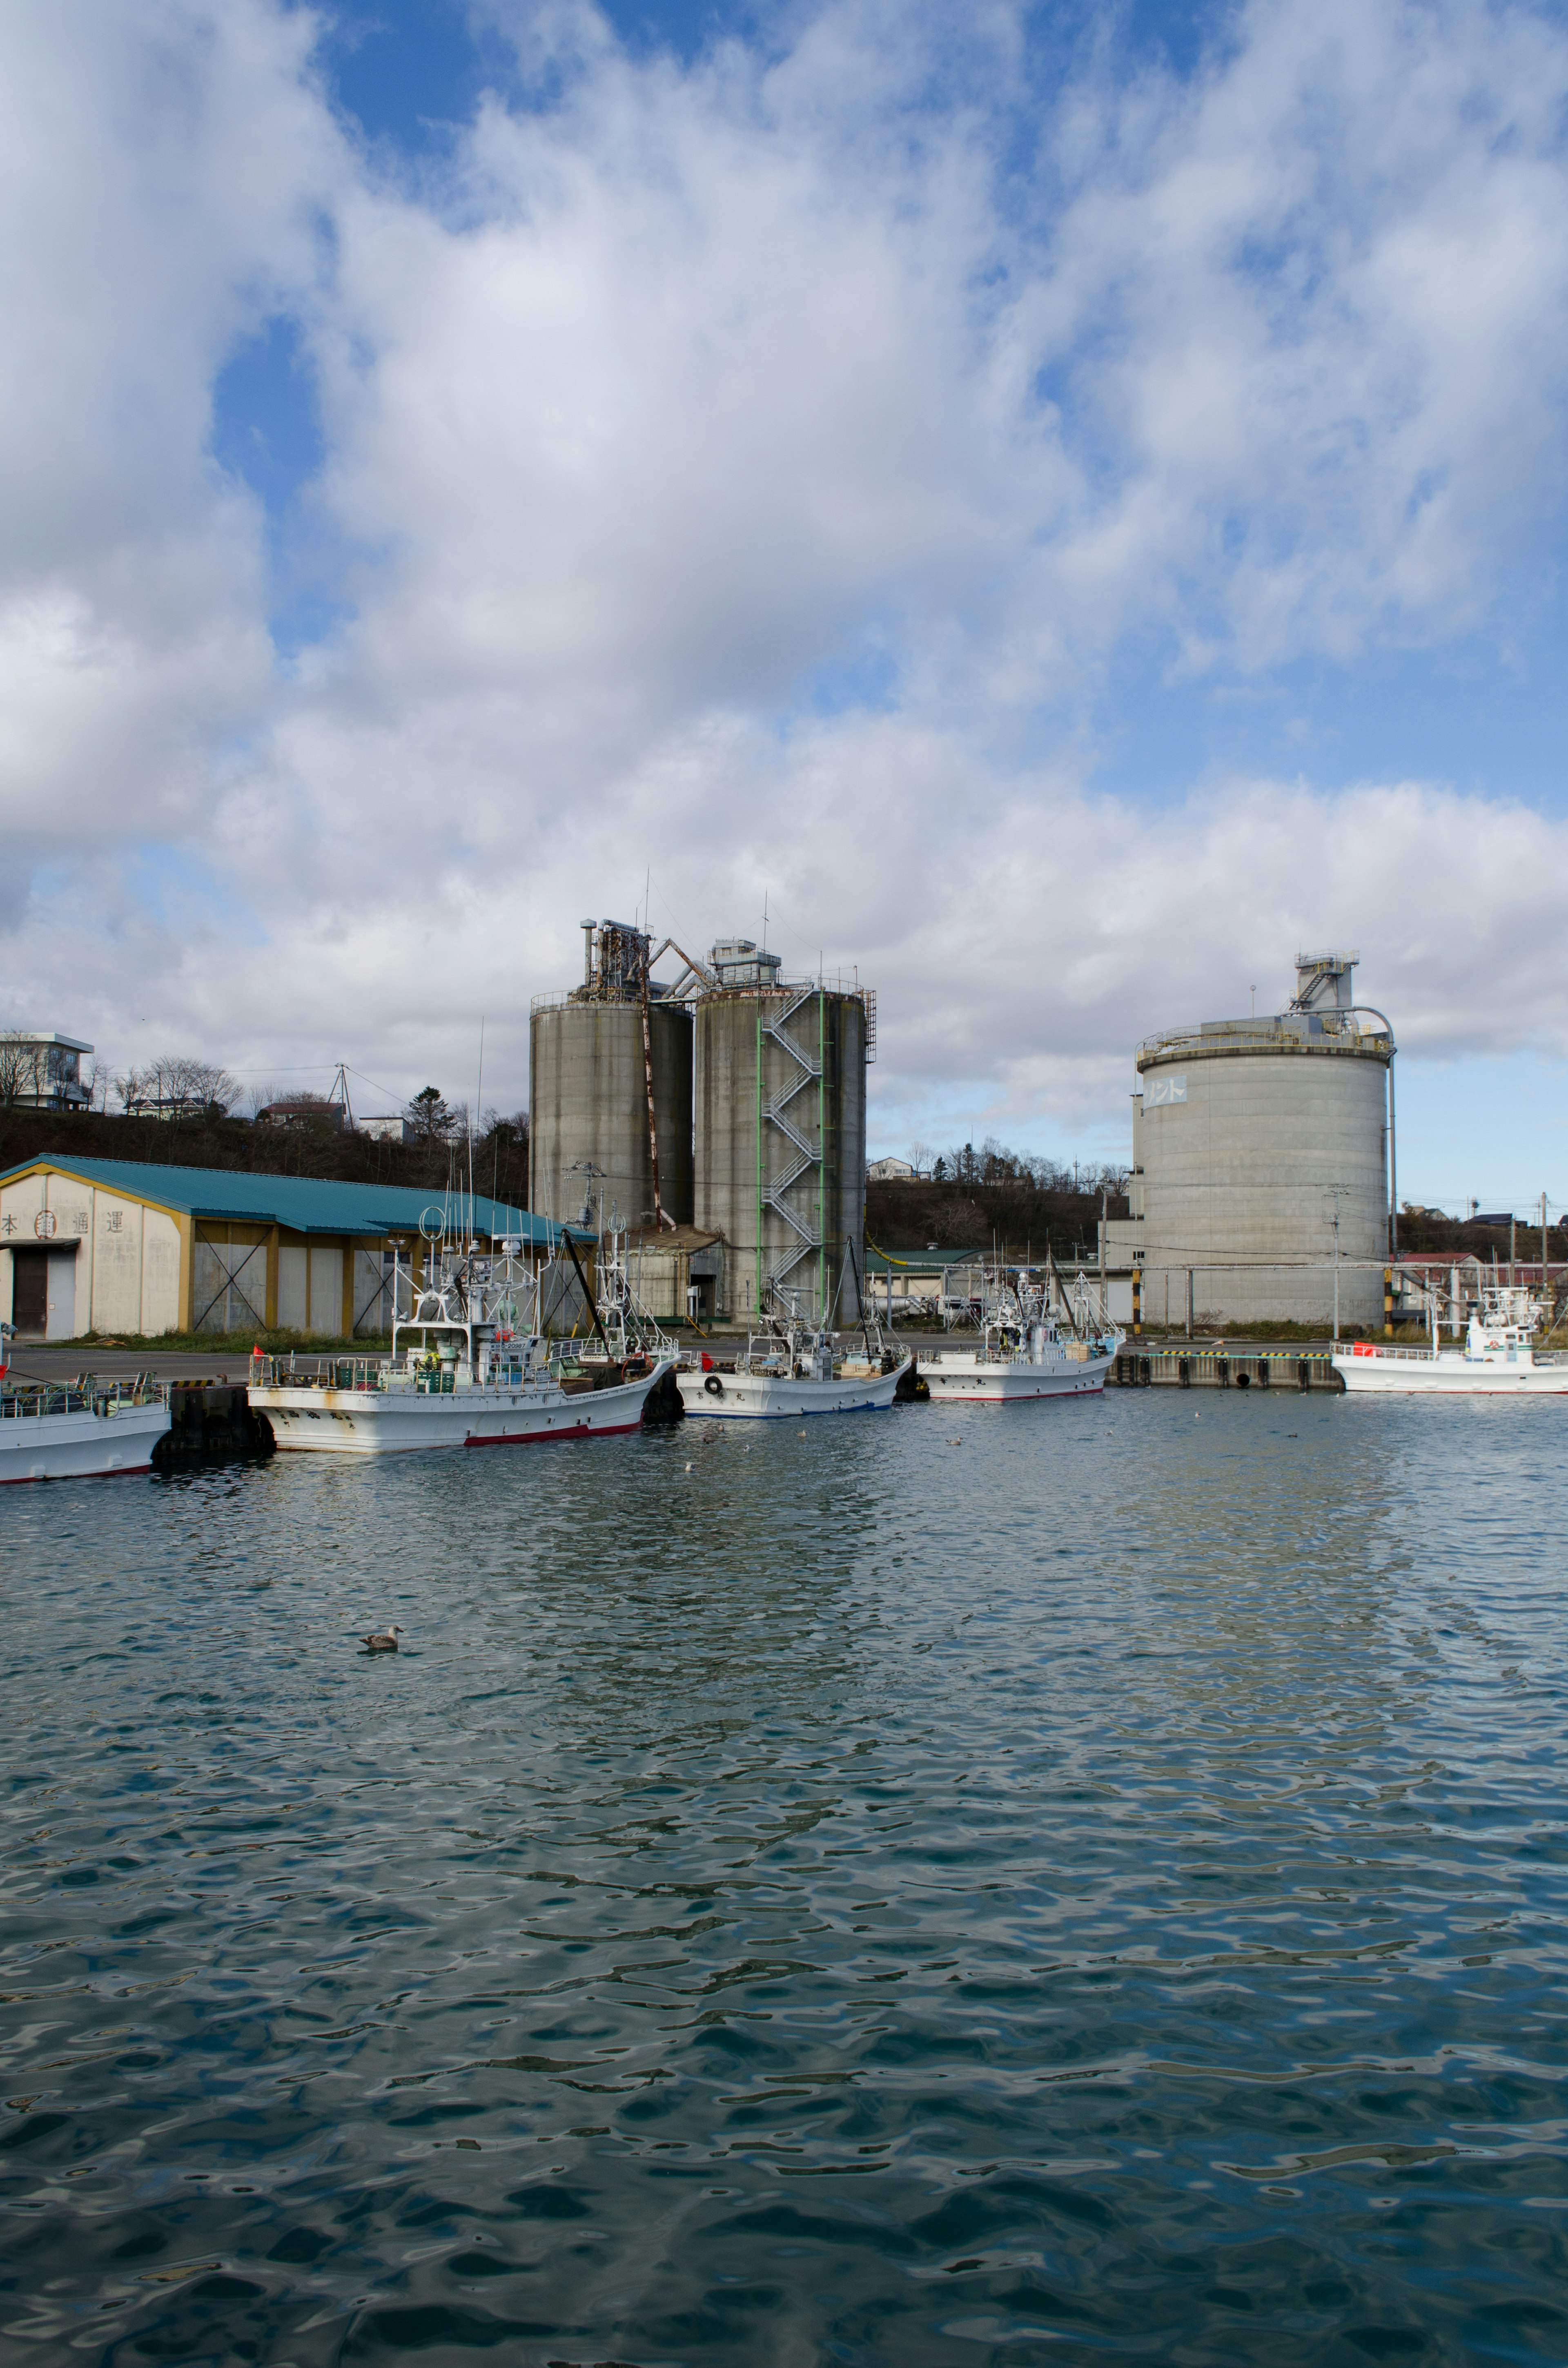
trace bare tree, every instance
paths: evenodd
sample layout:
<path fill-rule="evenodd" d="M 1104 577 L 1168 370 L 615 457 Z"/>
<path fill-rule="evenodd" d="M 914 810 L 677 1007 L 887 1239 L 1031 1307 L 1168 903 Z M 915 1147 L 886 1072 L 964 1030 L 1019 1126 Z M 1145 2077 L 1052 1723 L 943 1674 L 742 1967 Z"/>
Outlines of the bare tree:
<path fill-rule="evenodd" d="M 24 1099 L 31 1099 L 37 1092 L 38 1048 L 15 1031 L 0 1031 L 0 1105 L 13 1105 Z"/>
<path fill-rule="evenodd" d="M 165 1054 L 142 1071 L 131 1070 L 114 1080 L 115 1091 L 128 1113 L 165 1117 L 222 1116 L 239 1097 L 239 1087 L 224 1069 L 193 1056 Z"/>

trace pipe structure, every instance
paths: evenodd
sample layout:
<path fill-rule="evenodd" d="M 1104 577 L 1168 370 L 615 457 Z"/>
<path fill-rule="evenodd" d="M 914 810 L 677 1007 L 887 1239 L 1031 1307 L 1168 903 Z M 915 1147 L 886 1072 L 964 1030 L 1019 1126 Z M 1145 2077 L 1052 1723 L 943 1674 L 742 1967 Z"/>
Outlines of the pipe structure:
<path fill-rule="evenodd" d="M 1389 1241 L 1391 1255 L 1397 1256 L 1398 1247 L 1397 1199 L 1397 1159 L 1395 1117 L 1394 1064 L 1396 1047 L 1392 1021 L 1376 1007 L 1355 1005 L 1348 1008 L 1354 1012 L 1365 1012 L 1381 1019 L 1388 1033 L 1390 1051 L 1387 1096 L 1390 1161 Z"/>

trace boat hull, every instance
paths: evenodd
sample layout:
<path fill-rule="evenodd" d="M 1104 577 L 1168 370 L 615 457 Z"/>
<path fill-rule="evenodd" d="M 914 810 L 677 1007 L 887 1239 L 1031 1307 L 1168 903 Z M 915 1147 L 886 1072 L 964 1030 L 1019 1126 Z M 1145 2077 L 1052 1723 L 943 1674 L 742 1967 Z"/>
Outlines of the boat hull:
<path fill-rule="evenodd" d="M 911 1361 L 907 1357 L 891 1373 L 839 1378 L 831 1382 L 754 1373 L 680 1372 L 676 1379 L 687 1417 L 731 1420 L 789 1419 L 890 1409 Z"/>
<path fill-rule="evenodd" d="M 0 1422 L 0 1486 L 36 1481 L 115 1476 L 148 1472 L 155 1446 L 170 1427 L 168 1405 L 155 1402 L 143 1406 L 125 1406 L 103 1416 L 89 1409 L 56 1414 L 8 1416 Z"/>
<path fill-rule="evenodd" d="M 1054 1398 L 1103 1395 L 1107 1374 L 1115 1360 L 1112 1356 L 1036 1364 L 945 1355 L 921 1368 L 932 1401 L 1014 1404 Z"/>
<path fill-rule="evenodd" d="M 366 1390 L 252 1385 L 248 1393 L 250 1405 L 269 1425 L 278 1451 L 363 1455 L 430 1450 L 529 1445 L 620 1435 L 641 1429 L 648 1395 L 669 1368 L 665 1363 L 642 1381 L 575 1395 L 565 1395 L 553 1388 L 476 1389 L 430 1395 L 409 1390 Z"/>
<path fill-rule="evenodd" d="M 1456 1396 L 1481 1395 L 1510 1399 L 1568 1396 L 1568 1368 L 1466 1360 L 1462 1355 L 1442 1356 L 1434 1362 L 1374 1353 L 1370 1355 L 1335 1357 L 1332 1360 L 1348 1395 Z"/>

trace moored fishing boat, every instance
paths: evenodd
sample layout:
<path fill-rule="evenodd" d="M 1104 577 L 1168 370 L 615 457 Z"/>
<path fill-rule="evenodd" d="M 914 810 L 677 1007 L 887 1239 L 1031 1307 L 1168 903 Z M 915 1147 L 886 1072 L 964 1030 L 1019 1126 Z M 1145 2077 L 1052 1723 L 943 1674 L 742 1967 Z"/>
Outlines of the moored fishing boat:
<path fill-rule="evenodd" d="M 913 1365 L 912 1357 L 883 1350 L 867 1336 L 863 1353 L 839 1352 L 830 1333 L 802 1330 L 779 1321 L 729 1357 L 718 1357 L 706 1350 L 683 1354 L 676 1377 L 687 1416 L 725 1419 L 779 1419 L 890 1409 Z"/>
<path fill-rule="evenodd" d="M 154 1449 L 171 1427 L 166 1388 L 142 1375 L 129 1381 L 97 1381 L 88 1375 L 68 1383 L 7 1384 L 4 1361 L 0 1361 L 0 1485 L 144 1473 L 150 1468 Z M 0 1360 L 7 1344 L 0 1341 Z"/>
<path fill-rule="evenodd" d="M 1425 1348 L 1357 1342 L 1332 1358 L 1347 1395 L 1483 1395 L 1514 1398 L 1568 1395 L 1568 1360 L 1537 1360 L 1533 1340 L 1546 1309 L 1524 1289 L 1499 1286 L 1485 1288 L 1468 1323 L 1464 1344 L 1443 1349 L 1438 1338 L 1437 1304 L 1432 1302 L 1430 1343 Z"/>
<path fill-rule="evenodd" d="M 1051 1270 L 1040 1282 L 1025 1269 L 987 1272 L 974 1345 L 937 1350 L 922 1359 L 922 1374 L 934 1402 L 1014 1403 L 1101 1393 L 1124 1337 L 1108 1320 L 1081 1276 L 1064 1304 L 1073 1330 L 1065 1337 L 1051 1303 Z"/>
<path fill-rule="evenodd" d="M 483 1259 L 470 1248 L 446 1251 L 433 1262 L 431 1280 L 416 1292 L 407 1276 L 394 1276 L 394 1310 L 407 1298 L 408 1314 L 394 1313 L 391 1353 L 388 1358 L 326 1360 L 313 1375 L 301 1372 L 294 1360 L 254 1360 L 249 1405 L 267 1418 L 278 1450 L 358 1454 L 539 1443 L 616 1435 L 642 1428 L 650 1397 L 673 1369 L 673 1356 L 649 1351 L 621 1338 L 620 1353 L 597 1315 L 598 1354 L 574 1342 L 552 1342 L 518 1320 L 538 1287 L 530 1276 L 514 1271 L 509 1258 Z"/>

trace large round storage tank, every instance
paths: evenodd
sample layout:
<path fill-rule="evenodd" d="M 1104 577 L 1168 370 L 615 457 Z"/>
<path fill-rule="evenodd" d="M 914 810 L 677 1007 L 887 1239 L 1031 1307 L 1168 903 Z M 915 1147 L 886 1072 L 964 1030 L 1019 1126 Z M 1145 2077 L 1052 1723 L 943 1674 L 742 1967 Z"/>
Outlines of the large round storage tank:
<path fill-rule="evenodd" d="M 1185 1319 L 1190 1271 L 1193 1312 L 1199 1324 L 1293 1321 L 1325 1328 L 1333 1315 L 1336 1248 L 1341 1329 L 1382 1325 L 1383 1268 L 1389 1257 L 1388 1085 L 1392 1037 L 1348 1007 L 1349 957 L 1324 957 L 1341 999 L 1309 993 L 1281 1017 L 1217 1022 L 1153 1037 L 1140 1048 L 1141 1108 L 1135 1101 L 1135 1169 L 1142 1168 L 1143 1315 L 1153 1324 Z"/>
<path fill-rule="evenodd" d="M 803 1320 L 846 1326 L 859 1321 L 864 1258 L 866 1065 L 873 1045 L 871 996 L 860 987 L 781 980 L 778 962 L 744 939 L 716 945 L 710 959 L 718 985 L 698 1000 L 695 1046 L 695 1224 L 725 1235 L 728 1312 L 737 1320 L 793 1304 Z"/>
<path fill-rule="evenodd" d="M 690 1224 L 692 1215 L 692 1023 L 688 1010 L 649 991 L 645 1010 L 636 963 L 639 942 L 645 965 L 648 941 L 641 933 L 606 922 L 590 926 L 588 980 L 572 994 L 535 998 L 530 1016 L 530 1207 L 555 1221 L 577 1221 L 590 1202 L 596 1217 L 636 1229 L 654 1221 L 653 1158 L 650 1133 L 648 1071 L 651 1064 L 660 1206 L 675 1224 Z M 632 942 L 624 966 L 609 959 L 612 933 Z"/>

